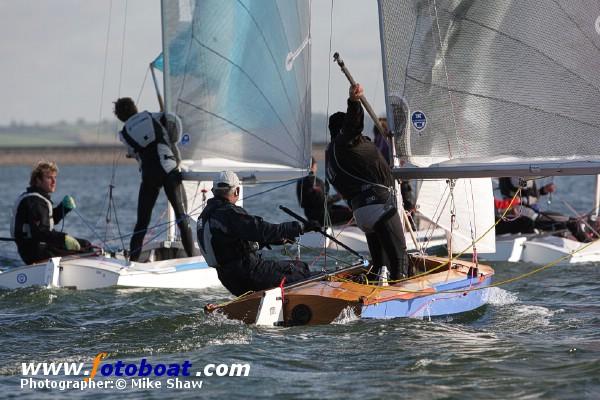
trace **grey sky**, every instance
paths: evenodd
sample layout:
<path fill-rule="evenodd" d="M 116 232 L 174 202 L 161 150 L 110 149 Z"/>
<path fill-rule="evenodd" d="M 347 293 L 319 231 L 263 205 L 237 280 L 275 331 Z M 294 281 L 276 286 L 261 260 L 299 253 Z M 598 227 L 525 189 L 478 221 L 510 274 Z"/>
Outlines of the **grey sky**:
<path fill-rule="evenodd" d="M 142 87 L 148 64 L 161 50 L 159 0 L 0 0 L 0 52 L 3 60 L 0 64 L 0 74 L 4 81 L 0 118 L 1 126 L 11 122 L 46 123 L 62 120 L 71 121 L 81 118 L 91 121 L 111 117 L 112 101 L 121 94 L 136 98 L 142 89 L 141 108 L 156 109 L 157 105 L 150 76 Z M 357 81 L 363 83 L 367 96 L 378 113 L 383 113 L 383 90 L 376 0 L 334 0 L 332 51 L 339 51 Z M 329 52 L 331 0 L 312 0 L 312 104 L 313 112 L 325 112 L 327 107 L 328 70 L 331 66 L 329 113 L 345 108 L 348 83 L 337 66 L 331 63 Z M 110 32 L 105 83 L 102 85 L 109 20 Z M 125 44 L 123 64 L 121 60 L 124 24 L 125 28 Z M 123 18 L 127 7 L 126 26 Z"/>

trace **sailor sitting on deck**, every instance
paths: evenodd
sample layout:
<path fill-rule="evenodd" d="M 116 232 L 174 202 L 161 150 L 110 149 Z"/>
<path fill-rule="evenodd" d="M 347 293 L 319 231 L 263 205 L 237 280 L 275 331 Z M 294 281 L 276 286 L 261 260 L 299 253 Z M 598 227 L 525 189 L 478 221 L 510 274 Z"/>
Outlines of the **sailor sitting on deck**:
<path fill-rule="evenodd" d="M 298 180 L 296 190 L 298 201 L 304 212 L 308 220 L 316 220 L 324 226 L 326 225 L 325 207 L 327 207 L 327 212 L 332 225 L 347 224 L 352 218 L 352 212 L 350 208 L 345 205 L 333 204 L 342 199 L 341 195 L 329 195 L 329 184 L 317 177 L 317 173 L 318 165 L 314 157 L 311 157 L 311 166 L 309 174 L 303 178 Z"/>
<path fill-rule="evenodd" d="M 20 256 L 26 264 L 33 264 L 53 257 L 89 251 L 91 246 L 90 242 L 84 239 L 76 238 L 65 233 L 54 230 L 54 225 L 60 222 L 66 214 L 76 207 L 74 199 L 70 196 L 65 196 L 60 205 L 54 208 L 50 195 L 56 188 L 58 168 L 55 163 L 51 162 L 40 161 L 31 172 L 30 185 L 24 193 L 20 195 L 14 206 L 11 227 L 11 235 L 15 240 Z"/>
<path fill-rule="evenodd" d="M 344 198 L 351 201 L 351 205 L 357 225 L 365 232 L 370 253 L 377 272 L 384 265 L 389 268 L 392 281 L 412 274 L 408 262 L 403 227 L 395 204 L 394 183 L 390 167 L 376 146 L 367 137 L 362 135 L 364 115 L 360 99 L 363 95 L 363 87 L 357 84 L 350 87 L 347 113 L 337 112 L 330 117 L 329 124 L 331 142 L 326 151 L 326 159 L 328 160 L 327 175 L 329 181 Z"/>
<path fill-rule="evenodd" d="M 277 287 L 284 277 L 287 283 L 292 283 L 309 277 L 310 273 L 306 263 L 292 260 L 283 261 L 265 260 L 257 253 L 260 247 L 272 244 L 280 244 L 286 240 L 293 240 L 304 232 L 319 230 L 319 223 L 311 220 L 304 226 L 298 222 L 286 222 L 279 224 L 271 224 L 259 217 L 250 215 L 241 207 L 235 205 L 240 195 L 240 180 L 233 171 L 221 172 L 213 184 L 212 190 L 214 197 L 208 200 L 206 205 L 198 220 L 198 240 L 201 251 L 209 266 L 216 267 L 221 283 L 233 294 L 238 296 L 250 291 L 257 291 Z"/>

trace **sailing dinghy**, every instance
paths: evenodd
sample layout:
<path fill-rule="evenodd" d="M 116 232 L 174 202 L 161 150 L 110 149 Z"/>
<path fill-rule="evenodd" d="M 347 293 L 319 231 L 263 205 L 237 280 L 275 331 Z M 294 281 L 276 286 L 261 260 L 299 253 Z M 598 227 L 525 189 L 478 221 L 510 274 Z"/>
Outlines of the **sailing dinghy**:
<path fill-rule="evenodd" d="M 367 284 L 365 275 L 368 268 L 360 264 L 328 274 L 323 274 L 303 282 L 299 282 L 289 286 L 251 293 L 223 305 L 206 305 L 205 310 L 210 313 L 218 312 L 232 319 L 240 320 L 246 323 L 268 326 L 285 326 L 327 324 L 344 317 L 367 319 L 387 319 L 404 317 L 419 318 L 440 317 L 470 312 L 484 306 L 488 302 L 489 288 L 494 272 L 490 267 L 464 261 L 449 263 L 447 259 L 418 255 L 410 258 L 414 268 L 424 273 L 409 279 L 387 285 L 384 280 L 380 283 Z"/>
<path fill-rule="evenodd" d="M 340 316 L 350 312 L 360 318 L 372 318 L 385 319 L 403 317 L 434 317 L 460 314 L 479 309 L 486 304 L 494 272 L 492 268 L 473 262 L 458 260 L 450 260 L 417 254 L 410 257 L 411 262 L 418 275 L 396 282 L 388 282 L 383 271 L 379 282 L 367 282 L 369 266 L 362 263 L 331 272 L 318 274 L 310 279 L 287 286 L 282 282 L 280 287 L 246 294 L 222 305 L 208 304 L 204 309 L 210 313 L 219 312 L 230 318 L 265 326 L 284 325 L 306 325 L 331 323 Z"/>

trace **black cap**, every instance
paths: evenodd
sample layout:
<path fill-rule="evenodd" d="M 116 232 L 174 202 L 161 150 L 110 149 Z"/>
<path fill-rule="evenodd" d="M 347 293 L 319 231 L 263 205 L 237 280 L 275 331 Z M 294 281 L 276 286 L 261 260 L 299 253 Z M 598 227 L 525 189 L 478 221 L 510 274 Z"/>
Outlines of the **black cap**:
<path fill-rule="evenodd" d="M 329 125 L 328 125 L 330 133 L 332 139 L 336 137 L 340 132 L 343 126 L 346 115 L 346 113 L 342 112 L 336 112 L 329 117 Z"/>

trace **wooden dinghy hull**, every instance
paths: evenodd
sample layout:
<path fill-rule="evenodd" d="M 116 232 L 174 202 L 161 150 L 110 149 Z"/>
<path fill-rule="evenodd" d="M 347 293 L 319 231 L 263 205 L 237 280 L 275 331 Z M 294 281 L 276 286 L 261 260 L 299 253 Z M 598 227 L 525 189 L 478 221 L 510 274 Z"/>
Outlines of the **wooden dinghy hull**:
<path fill-rule="evenodd" d="M 449 316 L 472 311 L 483 306 L 487 303 L 489 289 L 494 272 L 491 267 L 460 260 L 452 262 L 452 268 L 444 267 L 427 274 L 388 286 L 367 285 L 355 281 L 365 270 L 359 266 L 283 288 L 282 293 L 277 299 L 281 300 L 282 316 L 273 324 L 286 326 L 328 324 L 350 312 L 360 318 L 386 319 L 406 317 L 419 318 Z M 267 291 L 259 291 L 241 297 L 224 305 L 208 305 L 204 308 L 208 312 L 221 312 L 229 318 L 252 324 L 256 322 L 263 299 Z M 410 259 L 419 268 L 428 272 L 448 261 L 438 257 L 425 256 L 414 256 Z"/>

